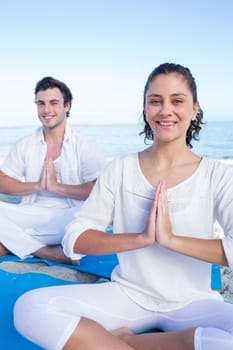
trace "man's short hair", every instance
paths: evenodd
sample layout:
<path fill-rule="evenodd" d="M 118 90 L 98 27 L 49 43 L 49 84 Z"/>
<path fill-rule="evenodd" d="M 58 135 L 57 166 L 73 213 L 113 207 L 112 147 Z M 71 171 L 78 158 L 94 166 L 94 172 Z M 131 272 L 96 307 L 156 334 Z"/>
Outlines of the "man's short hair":
<path fill-rule="evenodd" d="M 57 88 L 59 89 L 63 96 L 64 100 L 64 105 L 68 104 L 69 102 L 71 107 L 73 97 L 71 92 L 67 85 L 64 83 L 52 77 L 48 76 L 47 76 L 38 81 L 36 85 L 34 93 L 35 93 L 35 95 L 40 91 L 44 91 L 48 89 Z M 69 116 L 69 112 L 67 112 L 67 117 Z"/>

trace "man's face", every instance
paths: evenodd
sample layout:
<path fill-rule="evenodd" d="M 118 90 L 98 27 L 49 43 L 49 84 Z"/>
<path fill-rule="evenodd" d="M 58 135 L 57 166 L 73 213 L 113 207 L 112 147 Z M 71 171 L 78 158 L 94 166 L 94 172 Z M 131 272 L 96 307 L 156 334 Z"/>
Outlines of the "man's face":
<path fill-rule="evenodd" d="M 36 102 L 38 113 L 38 117 L 42 124 L 44 128 L 53 129 L 66 122 L 66 115 L 70 108 L 70 103 L 64 104 L 64 100 L 63 96 L 61 92 L 58 88 L 50 88 L 43 91 L 39 91 L 36 95 Z"/>

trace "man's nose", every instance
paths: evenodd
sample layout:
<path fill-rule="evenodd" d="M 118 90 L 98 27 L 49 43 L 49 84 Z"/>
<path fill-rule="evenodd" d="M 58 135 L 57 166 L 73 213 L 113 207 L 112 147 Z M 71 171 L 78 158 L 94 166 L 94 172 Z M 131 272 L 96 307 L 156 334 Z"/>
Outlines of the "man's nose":
<path fill-rule="evenodd" d="M 44 111 L 45 113 L 49 113 L 51 111 L 51 107 L 50 104 L 45 104 L 44 107 Z"/>

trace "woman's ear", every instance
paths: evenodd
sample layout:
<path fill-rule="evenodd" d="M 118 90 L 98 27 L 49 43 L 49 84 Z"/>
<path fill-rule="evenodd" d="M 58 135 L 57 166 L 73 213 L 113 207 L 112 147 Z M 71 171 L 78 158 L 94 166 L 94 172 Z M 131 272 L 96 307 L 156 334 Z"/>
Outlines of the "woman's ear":
<path fill-rule="evenodd" d="M 192 120 L 195 120 L 199 112 L 200 108 L 200 106 L 198 102 L 197 101 L 194 105 L 193 112 Z"/>

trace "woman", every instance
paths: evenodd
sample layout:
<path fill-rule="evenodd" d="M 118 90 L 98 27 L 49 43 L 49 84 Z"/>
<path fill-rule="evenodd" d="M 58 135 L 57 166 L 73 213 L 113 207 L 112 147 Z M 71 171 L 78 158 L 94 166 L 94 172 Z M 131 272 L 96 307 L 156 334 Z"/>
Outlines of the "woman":
<path fill-rule="evenodd" d="M 19 332 L 32 341 L 47 349 L 77 350 L 81 349 L 122 350 L 132 349 L 215 350 L 229 350 L 233 348 L 233 305 L 224 303 L 220 294 L 210 289 L 211 264 L 233 266 L 233 196 L 229 190 L 233 185 L 233 170 L 214 160 L 202 158 L 191 151 L 191 140 L 198 137 L 202 122 L 202 114 L 197 97 L 196 84 L 189 70 L 181 65 L 165 63 L 154 69 L 149 77 L 144 90 L 144 137 L 153 141 L 152 145 L 142 152 L 117 159 L 111 163 L 94 187 L 91 195 L 75 219 L 68 227 L 63 243 L 63 248 L 66 255 L 73 259 L 77 259 L 86 254 L 118 254 L 119 264 L 113 271 L 111 281 L 106 283 L 52 287 L 32 291 L 20 297 L 15 307 L 15 325 Z M 213 225 L 216 218 L 224 229 L 225 236 L 222 240 L 214 238 Z M 165 332 L 136 335 L 154 328 L 159 328 Z M 106 228 L 113 221 L 113 235 L 105 233 Z M 123 331 L 117 328 L 126 327 Z"/>

